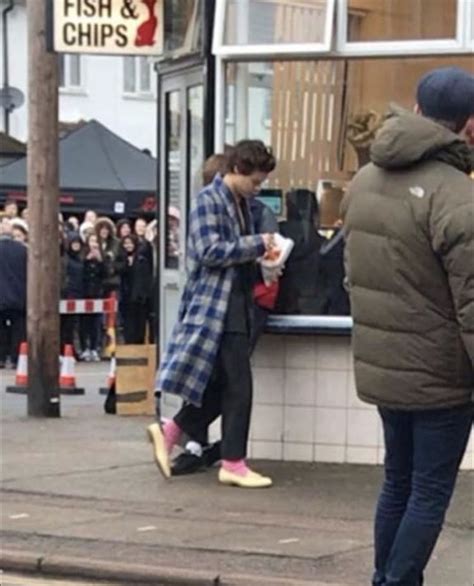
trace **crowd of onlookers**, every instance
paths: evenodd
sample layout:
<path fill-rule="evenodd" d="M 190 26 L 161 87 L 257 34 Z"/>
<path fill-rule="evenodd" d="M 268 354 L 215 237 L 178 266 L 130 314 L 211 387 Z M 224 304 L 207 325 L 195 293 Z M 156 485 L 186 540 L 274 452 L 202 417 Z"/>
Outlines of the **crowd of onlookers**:
<path fill-rule="evenodd" d="M 118 300 L 117 322 L 119 337 L 124 343 L 139 344 L 154 340 L 156 307 L 155 302 L 157 287 L 157 220 L 149 222 L 143 218 L 121 219 L 116 222 L 107 217 L 98 217 L 96 212 L 89 210 L 82 217 L 70 216 L 65 219 L 60 213 L 58 222 L 60 257 L 60 299 L 104 299 L 113 296 Z M 26 278 L 28 235 L 28 207 L 20 211 L 16 202 L 8 200 L 0 214 L 0 368 L 16 364 L 19 345 L 26 337 Z M 74 346 L 77 358 L 87 361 L 99 361 L 103 345 L 106 317 L 102 314 L 63 314 L 61 318 L 61 345 L 70 344 Z"/>

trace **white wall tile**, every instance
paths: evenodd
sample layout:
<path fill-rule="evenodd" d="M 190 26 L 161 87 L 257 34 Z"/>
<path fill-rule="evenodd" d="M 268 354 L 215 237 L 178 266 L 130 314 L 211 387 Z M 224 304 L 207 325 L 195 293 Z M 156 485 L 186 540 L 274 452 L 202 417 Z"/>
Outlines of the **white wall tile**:
<path fill-rule="evenodd" d="M 270 335 L 264 335 L 259 340 L 253 355 L 253 364 L 257 367 L 283 367 L 285 363 L 285 352 L 286 344 L 284 336 Z"/>
<path fill-rule="evenodd" d="M 254 405 L 253 409 L 250 436 L 252 440 L 273 441 L 281 442 L 283 435 L 283 406 L 258 405 Z"/>
<path fill-rule="evenodd" d="M 276 368 L 256 367 L 253 369 L 254 391 L 254 403 L 259 404 L 282 405 L 284 401 L 284 394 L 285 372 L 284 368 Z"/>
<path fill-rule="evenodd" d="M 349 370 L 351 363 L 351 353 L 350 338 L 345 336 L 322 336 L 317 339 L 316 350 L 316 362 L 318 369 L 339 370 Z"/>
<path fill-rule="evenodd" d="M 370 408 L 370 405 L 360 400 L 357 395 L 355 380 L 354 371 L 352 367 L 348 374 L 348 390 L 347 399 L 348 399 L 347 403 L 348 407 L 365 408 Z"/>
<path fill-rule="evenodd" d="M 287 369 L 284 388 L 284 400 L 286 405 L 315 405 L 315 391 L 316 371 L 307 369 Z"/>
<path fill-rule="evenodd" d="M 313 462 L 313 444 L 308 444 L 285 442 L 283 445 L 283 459 L 286 461 L 290 461 Z"/>
<path fill-rule="evenodd" d="M 213 442 L 218 440 L 221 439 L 222 430 L 221 429 L 221 417 L 219 417 L 210 425 L 209 430 L 209 441 Z"/>
<path fill-rule="evenodd" d="M 316 373 L 316 405 L 323 407 L 346 407 L 347 401 L 348 384 L 349 372 L 338 370 L 318 370 Z"/>
<path fill-rule="evenodd" d="M 312 336 L 289 336 L 286 341 L 286 367 L 292 369 L 314 369 L 316 365 L 316 338 Z"/>
<path fill-rule="evenodd" d="M 347 436 L 347 440 L 348 446 L 364 446 L 377 448 L 378 444 L 378 415 L 375 409 L 371 410 L 359 409 L 348 409 L 347 427 L 348 431 Z"/>
<path fill-rule="evenodd" d="M 161 401 L 161 414 L 163 417 L 170 418 L 174 417 L 174 416 L 180 408 L 183 402 L 176 396 L 167 393 L 163 393 Z"/>
<path fill-rule="evenodd" d="M 377 448 L 361 447 L 347 446 L 347 462 L 357 464 L 377 464 Z"/>
<path fill-rule="evenodd" d="M 464 470 L 474 470 L 474 454 L 471 452 L 467 452 L 464 457 L 461 463 L 461 469 Z"/>
<path fill-rule="evenodd" d="M 314 444 L 314 462 L 331 463 L 344 463 L 346 460 L 346 448 L 343 446 L 334 446 L 318 444 Z"/>
<path fill-rule="evenodd" d="M 377 452 L 377 464 L 382 465 L 384 464 L 385 458 L 385 449 L 381 447 L 378 447 Z"/>
<path fill-rule="evenodd" d="M 471 432 L 470 437 L 468 442 L 466 451 L 469 452 L 474 452 L 474 434 L 471 429 Z"/>
<path fill-rule="evenodd" d="M 377 440 L 378 446 L 379 448 L 383 448 L 385 447 L 384 434 L 382 421 L 377 411 Z"/>
<path fill-rule="evenodd" d="M 474 434 L 471 430 L 471 434 L 468 443 L 466 451 L 461 464 L 461 469 L 466 470 L 474 470 Z"/>
<path fill-rule="evenodd" d="M 253 459 L 260 459 L 281 460 L 283 457 L 282 443 L 280 442 L 257 441 L 253 441 L 251 444 L 251 454 Z"/>
<path fill-rule="evenodd" d="M 284 441 L 295 442 L 301 442 L 311 444 L 313 443 L 313 417 L 314 413 L 312 407 L 303 407 L 285 406 L 284 411 Z"/>
<path fill-rule="evenodd" d="M 346 417 L 347 413 L 345 409 L 325 408 L 317 408 L 315 413 L 314 432 L 314 439 L 315 443 L 320 444 L 336 445 L 345 446 L 346 442 L 347 425 L 347 421 Z"/>

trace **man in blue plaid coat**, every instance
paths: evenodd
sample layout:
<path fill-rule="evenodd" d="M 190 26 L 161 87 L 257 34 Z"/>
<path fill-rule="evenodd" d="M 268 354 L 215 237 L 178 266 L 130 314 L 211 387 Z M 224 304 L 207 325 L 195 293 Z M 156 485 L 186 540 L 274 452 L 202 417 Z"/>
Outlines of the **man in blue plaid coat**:
<path fill-rule="evenodd" d="M 273 234 L 254 234 L 247 200 L 257 194 L 268 175 L 275 167 L 275 160 L 271 152 L 261 141 L 247 140 L 238 143 L 228 155 L 227 171 L 223 178 L 219 175 L 194 198 L 190 212 L 187 257 L 187 279 L 178 314 L 178 319 L 163 357 L 158 376 L 157 390 L 178 395 L 186 401 L 178 414 L 162 428 L 157 422 L 147 429 L 154 448 L 155 460 L 165 477 L 170 477 L 169 454 L 184 432 L 193 438 L 222 413 L 222 460 L 218 478 L 221 483 L 248 488 L 260 488 L 272 485 L 271 479 L 250 470 L 245 461 L 252 401 L 252 381 L 250 363 L 250 341 L 253 325 L 253 308 L 252 289 L 255 278 L 256 260 L 273 246 Z"/>

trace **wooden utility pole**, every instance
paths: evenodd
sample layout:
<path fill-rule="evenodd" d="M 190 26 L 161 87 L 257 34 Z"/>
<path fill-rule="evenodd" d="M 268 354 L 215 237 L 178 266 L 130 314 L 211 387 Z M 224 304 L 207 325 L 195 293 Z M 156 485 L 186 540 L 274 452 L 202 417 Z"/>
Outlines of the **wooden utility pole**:
<path fill-rule="evenodd" d="M 58 162 L 58 66 L 56 54 L 46 52 L 46 0 L 30 0 L 26 3 L 28 26 L 28 200 L 29 215 L 28 294 L 28 415 L 40 417 L 60 417 L 60 407 L 58 390 L 59 350 L 59 251 L 58 218 L 59 209 Z"/>

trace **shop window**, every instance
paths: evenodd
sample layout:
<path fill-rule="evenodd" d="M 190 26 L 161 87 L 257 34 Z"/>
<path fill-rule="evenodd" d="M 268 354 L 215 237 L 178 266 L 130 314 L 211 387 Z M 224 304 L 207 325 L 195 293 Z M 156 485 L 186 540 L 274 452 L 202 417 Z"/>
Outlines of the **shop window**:
<path fill-rule="evenodd" d="M 187 89 L 187 95 L 188 117 L 188 150 L 189 176 L 187 181 L 188 187 L 189 198 L 192 198 L 200 189 L 202 185 L 202 167 L 204 159 L 204 121 L 203 117 L 204 107 L 204 92 L 202 84 Z"/>
<path fill-rule="evenodd" d="M 295 47 L 312 46 L 322 51 L 328 51 L 330 47 L 334 9 L 334 0 L 219 0 L 218 4 L 215 46 L 216 53 L 226 53 L 225 47 L 233 47 L 236 53 L 253 53 L 258 46 L 259 52 L 273 53 L 286 50 L 291 45 Z"/>
<path fill-rule="evenodd" d="M 76 54 L 62 54 L 58 54 L 58 62 L 59 70 L 58 74 L 59 78 L 59 86 L 61 89 L 77 91 L 83 88 L 82 72 L 81 67 L 82 64 L 80 55 Z"/>
<path fill-rule="evenodd" d="M 468 24 L 474 10 L 472 0 L 216 0 L 216 12 L 213 50 L 216 55 L 228 59 L 234 59 L 240 56 L 257 59 L 265 58 L 322 56 L 326 53 L 367 56 L 378 55 L 420 55 L 467 53 L 472 47 L 472 27 Z"/>
<path fill-rule="evenodd" d="M 338 48 L 340 52 L 351 54 L 379 55 L 400 54 L 445 53 L 467 50 L 464 34 L 465 26 L 471 0 L 339 0 L 338 39 Z"/>
<path fill-rule="evenodd" d="M 348 14 L 358 15 L 358 26 L 348 30 L 348 42 L 387 41 L 450 39 L 456 38 L 457 0 L 348 0 L 347 7 Z"/>
<path fill-rule="evenodd" d="M 144 56 L 136 57 L 127 57 L 129 56 L 123 58 L 123 90 L 125 94 L 136 95 L 152 95 L 153 93 L 152 78 L 153 65 L 149 58 Z"/>
<path fill-rule="evenodd" d="M 343 253 L 344 242 L 341 232 L 340 203 L 354 174 L 369 161 L 370 144 L 390 104 L 394 102 L 408 109 L 413 109 L 417 82 L 423 74 L 436 67 L 456 65 L 474 73 L 474 62 L 470 56 L 435 57 L 301 61 L 276 61 L 264 67 L 257 63 L 227 63 L 226 68 L 226 92 L 235 104 L 235 123 L 226 136 L 228 142 L 233 143 L 244 137 L 260 138 L 272 147 L 277 159 L 277 165 L 262 193 L 262 200 L 270 203 L 278 217 L 281 232 L 295 241 L 295 247 L 287 262 L 280 284 L 277 313 L 289 315 L 348 315 L 350 311 L 349 299 L 343 285 L 344 279 Z M 272 71 L 265 76 L 264 89 L 256 79 L 256 75 L 268 69 L 270 65 Z M 265 101 L 259 92 L 263 90 L 268 93 Z"/>
<path fill-rule="evenodd" d="M 166 128 L 165 132 L 166 140 L 166 186 L 165 191 L 167 200 L 166 237 L 165 268 L 175 269 L 179 267 L 180 253 L 180 236 L 181 214 L 180 198 L 181 190 L 181 178 L 182 142 L 184 138 L 184 131 L 182 127 L 181 104 L 181 95 L 179 90 L 167 92 L 165 100 L 165 110 L 166 114 L 165 121 Z"/>
<path fill-rule="evenodd" d="M 202 32 L 202 2 L 199 0 L 168 0 L 165 4 L 165 51 L 175 53 L 191 53 L 196 52 L 201 48 Z"/>

